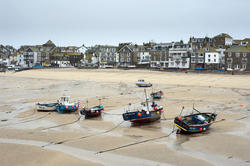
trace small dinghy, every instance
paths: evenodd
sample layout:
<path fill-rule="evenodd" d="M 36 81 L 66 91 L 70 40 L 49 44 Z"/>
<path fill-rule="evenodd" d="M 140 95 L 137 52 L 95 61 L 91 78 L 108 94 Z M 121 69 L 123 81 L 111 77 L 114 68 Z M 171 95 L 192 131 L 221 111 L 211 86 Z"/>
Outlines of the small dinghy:
<path fill-rule="evenodd" d="M 200 112 L 194 108 L 193 109 L 198 112 L 197 113 L 193 113 L 189 115 L 184 116 L 180 116 L 176 117 L 174 121 L 175 125 L 179 128 L 181 132 L 186 133 L 192 133 L 206 131 L 210 126 L 211 125 L 215 122 L 217 114 L 215 113 L 211 113 L 207 112 L 203 113 Z"/>
<path fill-rule="evenodd" d="M 142 103 L 142 108 L 138 110 L 134 111 L 128 111 L 125 113 L 123 113 L 123 118 L 125 121 L 129 121 L 133 123 L 144 123 L 153 122 L 160 119 L 161 117 L 161 113 L 165 112 L 164 111 L 162 106 L 156 105 L 158 104 L 153 101 L 152 103 L 149 103 L 147 97 L 146 98 L 146 102 Z M 146 95 L 146 91 L 145 89 L 145 93 Z"/>
<path fill-rule="evenodd" d="M 88 105 L 88 100 L 87 102 L 87 106 L 86 108 L 84 107 L 80 110 L 80 114 L 83 115 L 85 115 L 86 118 L 90 117 L 94 117 L 101 116 L 101 114 L 102 114 L 104 110 L 104 106 L 100 104 L 101 99 L 99 99 L 99 105 L 95 106 L 89 108 Z"/>
<path fill-rule="evenodd" d="M 147 83 L 143 80 L 145 79 L 139 79 L 136 83 L 137 86 L 140 87 L 150 87 L 153 85 L 151 83 Z"/>
<path fill-rule="evenodd" d="M 164 93 L 160 90 L 161 91 L 153 92 L 149 95 L 154 99 L 161 99 L 164 95 Z"/>
<path fill-rule="evenodd" d="M 58 113 L 66 113 L 73 112 L 77 110 L 78 110 L 79 106 L 80 106 L 79 102 L 71 103 L 70 102 L 70 97 L 68 96 L 63 96 L 61 97 L 60 98 L 60 99 L 57 106 L 56 107 L 56 111 L 57 109 Z"/>
<path fill-rule="evenodd" d="M 58 103 L 37 103 L 36 105 L 37 107 L 37 111 L 55 111 L 56 109 L 56 107 Z"/>

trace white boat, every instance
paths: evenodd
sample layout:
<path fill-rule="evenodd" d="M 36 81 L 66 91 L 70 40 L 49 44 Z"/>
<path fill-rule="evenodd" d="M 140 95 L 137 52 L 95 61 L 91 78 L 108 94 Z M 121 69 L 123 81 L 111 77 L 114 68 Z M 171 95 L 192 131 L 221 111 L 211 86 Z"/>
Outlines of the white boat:
<path fill-rule="evenodd" d="M 147 83 L 143 80 L 145 79 L 139 79 L 136 83 L 137 86 L 140 87 L 150 87 L 153 85 L 151 83 Z"/>
<path fill-rule="evenodd" d="M 58 103 L 39 103 L 35 104 L 37 105 L 37 110 L 40 111 L 52 111 L 56 110 L 56 107 Z"/>

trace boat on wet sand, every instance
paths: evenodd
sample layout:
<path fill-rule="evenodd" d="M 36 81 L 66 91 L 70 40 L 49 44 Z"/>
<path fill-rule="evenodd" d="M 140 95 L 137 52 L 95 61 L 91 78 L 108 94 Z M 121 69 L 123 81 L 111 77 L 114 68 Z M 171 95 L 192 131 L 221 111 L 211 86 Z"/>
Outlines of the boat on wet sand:
<path fill-rule="evenodd" d="M 73 112 L 77 110 L 78 110 L 79 106 L 80 106 L 79 102 L 71 103 L 70 102 L 70 97 L 68 96 L 62 96 L 58 102 L 58 106 L 57 104 L 56 109 L 58 112 L 59 113 L 68 113 Z"/>
<path fill-rule="evenodd" d="M 179 128 L 181 132 L 186 133 L 193 133 L 205 131 L 215 122 L 217 114 L 215 113 L 210 113 L 208 112 L 202 113 L 195 109 L 194 110 L 199 112 L 197 113 L 193 113 L 189 115 L 183 116 L 177 116 L 174 121 L 175 125 Z"/>
<path fill-rule="evenodd" d="M 161 91 L 153 92 L 149 95 L 154 99 L 161 99 L 164 95 L 164 93 L 160 90 Z"/>
<path fill-rule="evenodd" d="M 146 97 L 146 102 L 141 103 L 142 106 L 141 109 L 139 109 L 135 111 L 128 111 L 122 115 L 124 120 L 127 121 L 129 121 L 135 123 L 143 123 L 152 122 L 160 119 L 161 117 L 161 113 L 163 113 L 164 112 L 163 107 L 158 105 L 158 104 L 153 101 L 152 103 L 149 103 L 147 98 Z M 145 93 L 146 95 L 146 90 Z"/>
<path fill-rule="evenodd" d="M 150 83 L 146 83 L 144 79 L 139 79 L 136 83 L 137 86 L 140 87 L 150 87 L 153 85 Z"/>
<path fill-rule="evenodd" d="M 56 107 L 58 103 L 38 103 L 36 104 L 37 110 L 38 111 L 55 111 L 56 109 Z"/>
<path fill-rule="evenodd" d="M 87 100 L 87 105 L 86 109 L 84 106 L 80 111 L 80 114 L 83 115 L 85 115 L 86 118 L 90 117 L 94 117 L 101 116 L 101 114 L 102 114 L 104 110 L 104 106 L 102 104 L 101 106 L 100 100 L 99 98 L 99 105 L 95 106 L 89 108 L 88 106 L 88 102 Z"/>
<path fill-rule="evenodd" d="M 103 105 L 100 105 L 96 106 L 88 108 L 84 108 L 80 111 L 81 115 L 85 115 L 85 117 L 94 117 L 101 116 L 101 115 L 104 110 L 104 106 Z"/>

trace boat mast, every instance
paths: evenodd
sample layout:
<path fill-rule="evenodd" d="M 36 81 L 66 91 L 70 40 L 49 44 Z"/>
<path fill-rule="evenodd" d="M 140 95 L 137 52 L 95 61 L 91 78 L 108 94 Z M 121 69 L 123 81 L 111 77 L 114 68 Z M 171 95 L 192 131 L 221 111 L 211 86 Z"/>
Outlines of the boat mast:
<path fill-rule="evenodd" d="M 86 102 L 87 104 L 87 111 L 88 109 L 88 98 Z"/>
<path fill-rule="evenodd" d="M 147 106 L 147 110 L 149 113 L 149 108 L 147 96 L 146 91 L 146 89 L 144 89 L 146 101 Z"/>

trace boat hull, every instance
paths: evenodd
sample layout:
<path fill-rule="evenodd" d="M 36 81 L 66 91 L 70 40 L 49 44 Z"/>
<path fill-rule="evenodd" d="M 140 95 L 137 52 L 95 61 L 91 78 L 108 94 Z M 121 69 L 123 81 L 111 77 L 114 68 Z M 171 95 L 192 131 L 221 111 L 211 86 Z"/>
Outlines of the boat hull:
<path fill-rule="evenodd" d="M 208 113 L 201 113 L 199 114 L 195 114 L 182 117 L 176 117 L 174 121 L 175 125 L 182 131 L 180 132 L 187 133 L 196 133 L 205 131 L 209 129 L 209 128 L 214 122 L 216 118 L 216 114 Z M 210 118 L 209 121 L 200 124 L 196 123 L 198 124 L 193 123 L 195 124 L 188 124 L 190 123 L 186 121 L 185 122 L 185 118 L 190 117 L 188 118 L 193 118 L 191 117 L 196 115 L 201 115 L 205 116 L 204 115 L 208 118 Z M 182 120 L 183 118 L 184 120 Z"/>
<path fill-rule="evenodd" d="M 56 111 L 57 109 L 58 113 L 68 113 L 77 111 L 79 106 L 77 105 L 79 104 L 75 104 L 73 105 L 60 105 L 56 106 Z"/>
<path fill-rule="evenodd" d="M 147 115 L 147 112 L 138 112 L 140 111 L 132 112 L 124 113 L 123 115 L 123 119 L 126 121 L 129 121 L 133 123 L 144 123 L 153 122 L 159 120 L 161 117 L 161 111 L 159 110 L 155 111 L 150 111 Z"/>
<path fill-rule="evenodd" d="M 136 85 L 139 87 L 151 87 L 153 85 L 150 83 L 146 84 L 148 83 L 137 83 Z"/>
<path fill-rule="evenodd" d="M 51 103 L 49 104 L 37 104 L 37 111 L 55 111 L 56 109 L 56 105 L 59 103 Z"/>
<path fill-rule="evenodd" d="M 84 114 L 86 118 L 91 117 L 96 117 L 101 116 L 101 115 L 104 110 L 104 109 L 103 105 L 99 105 L 99 106 L 92 107 L 88 109 L 83 108 L 80 112 L 83 116 Z"/>

